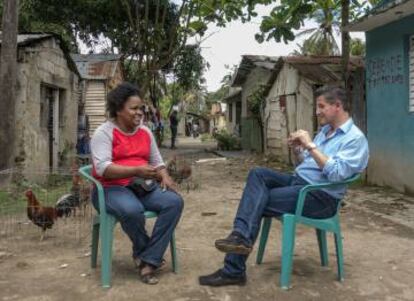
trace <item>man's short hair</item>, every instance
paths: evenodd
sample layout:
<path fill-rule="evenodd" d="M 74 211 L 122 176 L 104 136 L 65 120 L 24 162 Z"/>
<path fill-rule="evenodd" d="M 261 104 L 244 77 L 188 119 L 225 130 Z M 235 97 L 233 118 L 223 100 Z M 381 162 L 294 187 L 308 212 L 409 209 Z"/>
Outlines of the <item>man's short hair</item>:
<path fill-rule="evenodd" d="M 317 98 L 320 96 L 324 96 L 325 100 L 330 104 L 334 104 L 336 101 L 340 101 L 345 112 L 350 112 L 350 105 L 349 101 L 347 97 L 347 94 L 345 89 L 339 86 L 331 86 L 327 85 L 317 89 L 315 92 L 315 97 Z"/>

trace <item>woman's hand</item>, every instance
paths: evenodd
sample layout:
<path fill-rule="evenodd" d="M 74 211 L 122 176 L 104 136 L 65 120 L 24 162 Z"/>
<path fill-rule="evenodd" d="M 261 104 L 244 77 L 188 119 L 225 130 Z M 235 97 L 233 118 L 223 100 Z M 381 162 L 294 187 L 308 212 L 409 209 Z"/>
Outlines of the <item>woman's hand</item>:
<path fill-rule="evenodd" d="M 160 185 L 163 190 L 169 189 L 177 193 L 178 193 L 178 188 L 177 184 L 173 181 L 169 175 L 165 176 L 163 176 L 161 181 Z"/>
<path fill-rule="evenodd" d="M 163 190 L 168 189 L 169 189 L 177 193 L 178 193 L 178 187 L 177 185 L 172 179 L 165 168 L 161 168 L 163 169 L 158 169 L 158 176 L 160 180 L 160 185 Z"/>
<path fill-rule="evenodd" d="M 144 166 L 140 166 L 136 167 L 136 176 L 146 179 L 156 179 L 157 177 L 157 171 L 155 167 L 148 165 L 142 165 Z"/>

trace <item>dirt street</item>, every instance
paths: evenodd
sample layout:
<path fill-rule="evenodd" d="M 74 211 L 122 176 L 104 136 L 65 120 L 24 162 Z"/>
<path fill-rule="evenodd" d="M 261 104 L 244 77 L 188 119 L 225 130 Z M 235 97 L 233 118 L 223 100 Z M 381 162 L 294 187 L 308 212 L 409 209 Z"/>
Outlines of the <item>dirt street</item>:
<path fill-rule="evenodd" d="M 45 241 L 39 242 L 38 232 L 24 235 L 17 233 L 18 239 L 0 239 L 0 300 L 8 301 L 13 300 L 25 301 L 34 300 L 174 300 L 178 301 L 203 300 L 330 300 L 414 300 L 414 228 L 398 222 L 399 214 L 387 219 L 387 213 L 361 200 L 369 200 L 374 194 L 378 198 L 386 197 L 375 188 L 355 188 L 350 191 L 346 207 L 342 211 L 346 280 L 342 283 L 336 282 L 336 264 L 333 238 L 329 235 L 329 268 L 320 267 L 316 237 L 313 230 L 305 227 L 298 227 L 292 280 L 293 288 L 283 292 L 278 286 L 280 267 L 280 224 L 274 221 L 263 264 L 258 266 L 254 263 L 256 248 L 248 260 L 248 284 L 244 287 L 211 288 L 199 286 L 197 276 L 215 271 L 222 265 L 223 255 L 214 248 L 214 239 L 225 237 L 229 233 L 248 170 L 255 165 L 269 165 L 266 161 L 240 158 L 221 161 L 199 163 L 195 169 L 192 189 L 187 193 L 184 188 L 185 209 L 176 233 L 180 270 L 178 274 L 171 273 L 170 256 L 166 253 L 167 265 L 160 275 L 160 284 L 153 286 L 145 285 L 140 282 L 131 260 L 131 244 L 118 225 L 116 229 L 113 262 L 113 287 L 107 291 L 100 287 L 100 269 L 92 270 L 89 265 L 90 258 L 88 254 L 90 241 L 89 227 L 83 227 L 82 239 L 75 239 L 69 219 L 61 222 Z M 193 153 L 190 159 L 211 158 L 211 154 Z M 414 198 L 402 196 L 412 203 Z M 393 209 L 404 211 L 404 207 Z M 171 152 L 163 152 L 170 157 Z M 373 209 L 380 214 L 372 214 Z M 149 229 L 153 221 L 148 222 Z"/>

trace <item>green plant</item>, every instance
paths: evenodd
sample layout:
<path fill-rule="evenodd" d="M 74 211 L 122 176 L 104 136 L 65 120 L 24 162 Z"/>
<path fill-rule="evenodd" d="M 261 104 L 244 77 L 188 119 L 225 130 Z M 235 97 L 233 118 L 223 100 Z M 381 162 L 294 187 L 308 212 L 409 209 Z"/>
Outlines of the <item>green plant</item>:
<path fill-rule="evenodd" d="M 219 150 L 240 150 L 241 148 L 241 143 L 240 138 L 236 137 L 235 135 L 231 135 L 231 134 L 224 130 L 219 130 L 214 136 L 215 140 L 217 141 L 217 145 Z"/>
<path fill-rule="evenodd" d="M 206 133 L 202 134 L 201 134 L 200 138 L 202 142 L 205 142 L 212 139 L 213 138 L 210 134 Z"/>
<path fill-rule="evenodd" d="M 269 85 L 261 84 L 248 96 L 247 100 L 248 108 L 251 113 L 251 116 L 257 121 L 260 128 L 261 144 L 262 142 L 261 148 L 262 152 L 264 149 L 264 139 L 263 135 L 264 129 L 264 125 L 262 117 L 265 108 L 266 102 L 266 97 L 269 91 Z"/>

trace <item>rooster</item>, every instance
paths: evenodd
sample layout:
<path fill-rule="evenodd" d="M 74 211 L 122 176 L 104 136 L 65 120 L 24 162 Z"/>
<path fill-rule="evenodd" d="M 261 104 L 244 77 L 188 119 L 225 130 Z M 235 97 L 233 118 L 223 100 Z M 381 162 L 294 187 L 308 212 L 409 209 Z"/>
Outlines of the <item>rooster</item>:
<path fill-rule="evenodd" d="M 166 167 L 169 174 L 172 178 L 173 180 L 179 184 L 181 184 L 183 180 L 187 179 L 191 176 L 192 172 L 191 166 L 185 163 L 179 165 L 181 165 L 182 166 L 177 167 L 177 157 L 173 155 L 173 158 L 167 163 Z"/>
<path fill-rule="evenodd" d="M 76 207 L 84 206 L 83 207 L 85 213 L 85 208 L 89 200 L 90 190 L 89 186 L 83 185 L 82 180 L 77 171 L 77 165 L 72 165 L 72 185 L 70 193 L 62 195 L 56 202 L 56 207 L 62 210 L 65 217 L 69 217 L 72 213 L 76 215 Z"/>
<path fill-rule="evenodd" d="M 42 241 L 44 239 L 45 231 L 52 228 L 56 220 L 64 215 L 65 211 L 61 208 L 56 207 L 47 207 L 42 205 L 37 199 L 35 195 L 31 189 L 28 189 L 25 193 L 27 200 L 27 216 L 34 224 L 42 229 L 42 232 L 40 240 Z"/>

